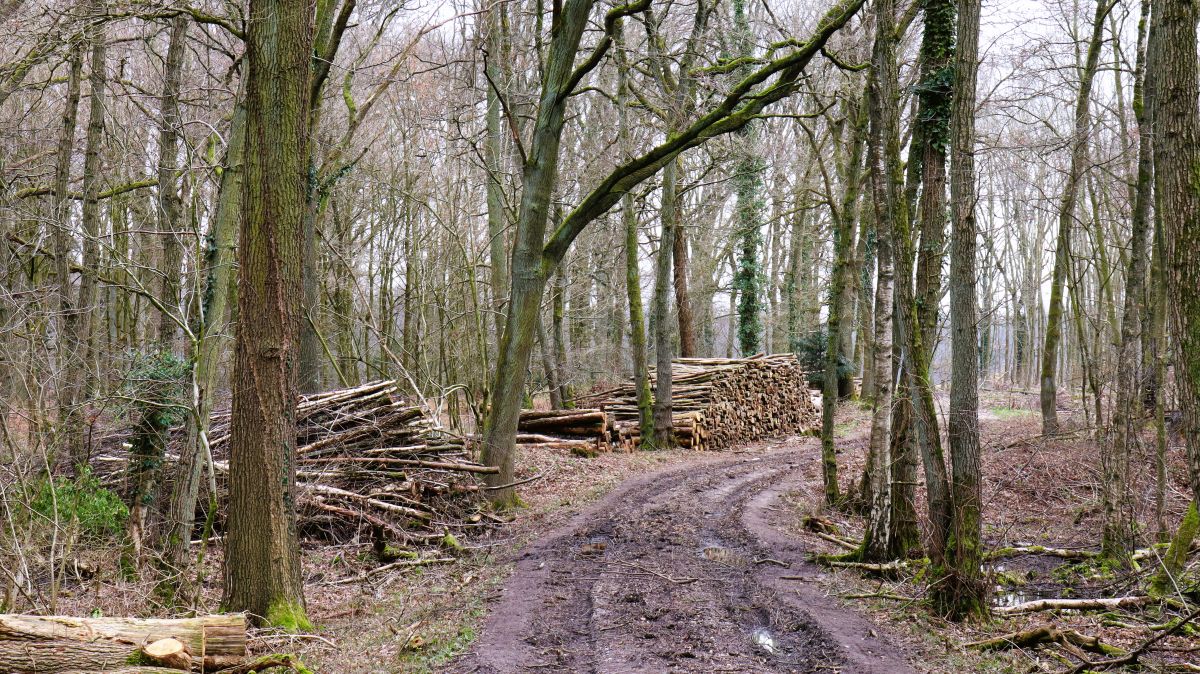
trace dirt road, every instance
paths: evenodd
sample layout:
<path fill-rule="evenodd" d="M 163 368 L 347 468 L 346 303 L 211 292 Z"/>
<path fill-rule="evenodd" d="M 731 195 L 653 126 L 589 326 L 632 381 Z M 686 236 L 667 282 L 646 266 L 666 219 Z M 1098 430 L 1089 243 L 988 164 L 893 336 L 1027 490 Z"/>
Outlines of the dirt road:
<path fill-rule="evenodd" d="M 450 665 L 449 671 L 488 674 L 527 672 L 631 673 L 636 672 L 846 672 L 898 674 L 911 671 L 899 649 L 886 641 L 876 626 L 837 605 L 810 582 L 821 571 L 804 558 L 804 546 L 782 533 L 779 497 L 814 472 L 810 438 L 788 449 L 745 454 L 706 455 L 691 464 L 631 480 L 525 550 L 473 649 Z"/>

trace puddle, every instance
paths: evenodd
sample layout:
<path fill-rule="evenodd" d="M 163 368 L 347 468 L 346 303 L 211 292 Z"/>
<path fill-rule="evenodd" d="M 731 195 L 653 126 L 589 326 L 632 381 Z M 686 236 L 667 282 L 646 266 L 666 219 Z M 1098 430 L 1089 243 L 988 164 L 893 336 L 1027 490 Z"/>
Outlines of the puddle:
<path fill-rule="evenodd" d="M 765 628 L 757 628 L 752 632 L 751 637 L 752 643 L 757 647 L 769 654 L 773 654 L 776 649 L 776 644 L 774 639 L 770 632 Z"/>

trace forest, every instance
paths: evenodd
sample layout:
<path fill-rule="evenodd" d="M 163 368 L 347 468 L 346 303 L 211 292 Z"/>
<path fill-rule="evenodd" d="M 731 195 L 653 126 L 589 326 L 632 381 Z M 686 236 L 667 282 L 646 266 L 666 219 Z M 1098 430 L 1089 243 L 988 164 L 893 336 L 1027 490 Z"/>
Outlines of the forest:
<path fill-rule="evenodd" d="M 1200 672 L 1200 8 L 1191 0 L 86 0 L 0 0 L 0 254 L 0 673 L 783 672 Z"/>

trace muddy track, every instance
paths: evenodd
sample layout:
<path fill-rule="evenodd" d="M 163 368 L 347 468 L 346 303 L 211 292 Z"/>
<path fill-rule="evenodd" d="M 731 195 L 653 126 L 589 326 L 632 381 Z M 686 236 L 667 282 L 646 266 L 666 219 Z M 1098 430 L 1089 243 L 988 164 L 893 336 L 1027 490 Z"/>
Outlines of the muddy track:
<path fill-rule="evenodd" d="M 473 649 L 453 663 L 447 671 L 503 674 L 521 672 L 850 672 L 887 674 L 912 672 L 897 648 L 877 636 L 878 628 L 827 598 L 811 582 L 821 571 L 805 559 L 803 545 L 782 533 L 777 496 L 800 484 L 802 470 L 812 472 L 811 452 L 794 447 L 769 453 L 699 457 L 695 463 L 631 480 L 525 550 Z M 797 442 L 808 451 L 812 439 Z"/>

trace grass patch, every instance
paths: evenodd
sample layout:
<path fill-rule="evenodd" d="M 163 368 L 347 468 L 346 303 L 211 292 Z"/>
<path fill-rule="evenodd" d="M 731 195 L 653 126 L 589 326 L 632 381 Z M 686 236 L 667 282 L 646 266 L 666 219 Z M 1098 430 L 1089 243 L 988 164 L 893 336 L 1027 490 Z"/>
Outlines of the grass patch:
<path fill-rule="evenodd" d="M 1019 419 L 1028 417 L 1035 414 L 1032 410 L 1002 406 L 1002 407 L 991 408 L 991 412 L 999 419 L 1004 420 Z"/>

